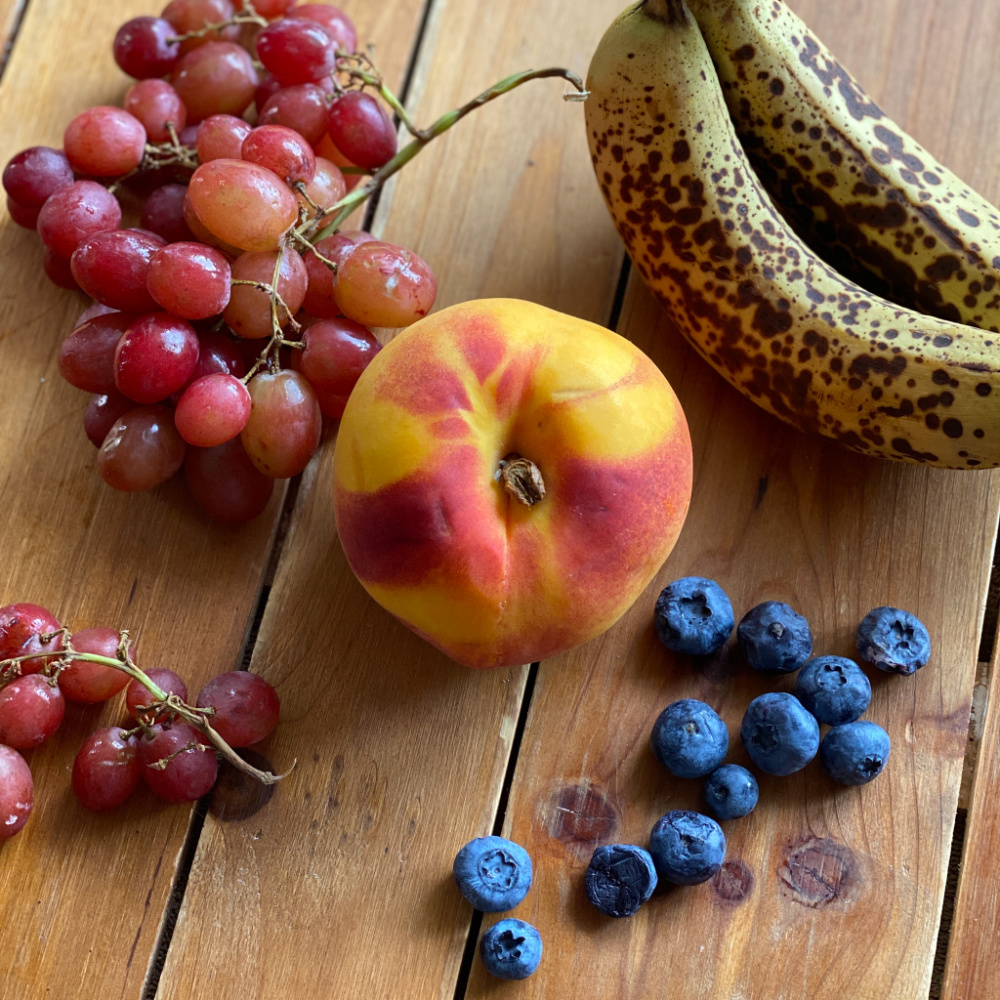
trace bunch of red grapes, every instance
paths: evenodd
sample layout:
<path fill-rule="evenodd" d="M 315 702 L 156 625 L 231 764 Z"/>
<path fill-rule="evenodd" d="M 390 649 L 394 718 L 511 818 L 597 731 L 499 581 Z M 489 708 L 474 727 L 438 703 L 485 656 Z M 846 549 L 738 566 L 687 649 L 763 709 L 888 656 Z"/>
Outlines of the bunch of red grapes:
<path fill-rule="evenodd" d="M 84 741 L 74 761 L 71 784 L 82 806 L 100 812 L 123 804 L 142 780 L 157 796 L 174 803 L 196 800 L 212 789 L 218 772 L 217 750 L 238 766 L 242 764 L 232 749 L 250 746 L 266 738 L 277 724 L 280 704 L 273 686 L 259 676 L 245 671 L 228 672 L 211 679 L 200 691 L 194 706 L 188 705 L 185 680 L 169 669 L 142 671 L 133 663 L 127 635 L 106 627 L 88 628 L 70 635 L 47 609 L 29 602 L 0 606 L 0 675 L 5 683 L 0 690 L 0 840 L 10 838 L 25 825 L 33 805 L 33 780 L 27 763 L 20 752 L 40 745 L 56 731 L 64 717 L 66 702 L 88 705 L 102 703 L 125 691 L 128 723 L 98 729 Z M 269 782 L 274 776 L 243 765 L 243 769 Z M 140 679 L 150 681 L 157 695 Z"/>
<path fill-rule="evenodd" d="M 82 290 L 94 300 L 61 345 L 58 368 L 68 382 L 92 395 L 84 417 L 85 434 L 98 449 L 98 470 L 109 486 L 129 492 L 153 488 L 182 470 L 196 502 L 213 518 L 234 524 L 253 519 L 267 506 L 276 480 L 301 473 L 319 445 L 323 416 L 339 418 L 352 387 L 380 346 L 372 328 L 401 328 L 424 316 L 433 305 L 437 283 L 425 262 L 409 250 L 339 227 L 397 153 L 396 130 L 386 104 L 395 102 L 366 57 L 356 53 L 355 28 L 337 7 L 286 0 L 244 0 L 235 10 L 232 0 L 171 0 L 159 17 L 137 17 L 122 25 L 114 40 L 114 59 L 137 82 L 125 93 L 124 107 L 92 106 L 68 123 L 62 149 L 34 146 L 15 155 L 2 173 L 10 214 L 22 226 L 36 228 L 43 244 L 45 273 L 59 286 Z M 122 228 L 123 207 L 137 215 L 136 225 Z"/>

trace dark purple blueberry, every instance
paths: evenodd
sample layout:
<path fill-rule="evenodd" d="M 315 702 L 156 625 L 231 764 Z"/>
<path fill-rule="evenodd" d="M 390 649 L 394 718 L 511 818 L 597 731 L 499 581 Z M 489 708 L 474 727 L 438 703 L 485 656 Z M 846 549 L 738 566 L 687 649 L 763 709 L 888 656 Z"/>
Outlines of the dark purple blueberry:
<path fill-rule="evenodd" d="M 759 785 L 754 775 L 742 766 L 734 764 L 725 764 L 715 770 L 709 777 L 705 784 L 704 793 L 707 804 L 718 820 L 724 821 L 743 817 L 747 815 L 756 807 L 759 796 Z"/>
<path fill-rule="evenodd" d="M 661 817 L 653 827 L 650 837 L 650 851 L 659 878 L 675 884 L 692 885 L 706 881 L 719 871 L 725 857 L 726 843 L 724 834 L 718 823 L 709 817 L 693 811 L 674 810 Z"/>
<path fill-rule="evenodd" d="M 821 723 L 833 726 L 839 726 L 856 720 L 866 711 L 871 699 L 871 685 L 866 675 L 854 661 L 841 656 L 824 656 L 812 659 L 803 667 L 796 680 L 795 694 L 807 710 Z"/>
<path fill-rule="evenodd" d="M 513 980 L 523 979 L 534 973 L 538 966 L 542 953 L 542 941 L 538 930 L 527 922 L 514 918 L 504 918 L 488 929 L 481 939 L 480 950 L 483 963 L 487 972 L 500 979 Z"/>
<path fill-rule="evenodd" d="M 867 614 L 858 627 L 856 634 L 856 646 L 861 658 L 884 671 L 908 675 L 925 665 L 930 658 L 931 648 L 929 633 L 923 623 L 911 613 L 897 608 L 882 606 L 874 609 Z"/>
<path fill-rule="evenodd" d="M 820 747 L 820 760 L 825 770 L 835 781 L 848 785 L 860 785 L 869 782 L 882 772 L 890 755 L 891 746 L 889 736 L 883 728 L 870 721 L 855 721 L 829 730 L 824 737 Z"/>
<path fill-rule="evenodd" d="M 522 846 L 496 835 L 471 840 L 456 855 L 453 868 L 455 881 L 463 895 L 477 909 L 487 912 L 496 912 L 511 909 L 521 902 L 531 886 L 533 872 L 530 857 Z"/>
<path fill-rule="evenodd" d="M 717 583 L 709 579 L 697 577 L 685 577 L 672 582 L 663 589 L 656 602 L 654 614 L 654 628 L 662 643 L 673 651 L 696 656 L 708 655 L 715 652 L 723 646 L 734 628 L 734 613 L 728 597 Z"/>
<path fill-rule="evenodd" d="M 790 673 L 800 668 L 811 656 L 813 641 L 807 620 L 786 603 L 768 600 L 752 608 L 741 620 L 737 628 L 737 640 L 744 659 L 753 668 L 764 673 Z"/>
<path fill-rule="evenodd" d="M 656 719 L 651 735 L 651 748 L 658 761 L 674 775 L 683 778 L 696 778 L 708 775 L 720 765 L 726 756 L 729 744 L 728 731 L 722 719 L 707 703 L 693 699 L 683 699 L 667 706 Z"/>
<path fill-rule="evenodd" d="M 745 712 L 741 728 L 742 741 L 753 762 L 766 773 L 781 776 L 788 775 L 802 768 L 815 757 L 819 746 L 819 726 L 817 720 L 793 695 L 783 692 L 768 692 L 754 699 Z"/>
<path fill-rule="evenodd" d="M 603 914 L 613 917 L 627 917 L 633 915 L 650 897 L 657 884 L 657 875 L 652 857 L 645 849 L 633 845 L 615 844 L 598 847 L 595 851 L 585 875 L 585 889 L 590 902 Z"/>

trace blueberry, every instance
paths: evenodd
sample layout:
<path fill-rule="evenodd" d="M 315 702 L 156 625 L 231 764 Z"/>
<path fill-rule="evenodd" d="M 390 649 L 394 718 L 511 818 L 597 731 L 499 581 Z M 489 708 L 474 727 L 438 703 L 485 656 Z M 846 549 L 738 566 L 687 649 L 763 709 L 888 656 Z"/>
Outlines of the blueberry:
<path fill-rule="evenodd" d="M 742 766 L 734 764 L 725 764 L 715 770 L 707 780 L 704 790 L 706 802 L 711 810 L 719 820 L 727 820 L 739 818 L 747 815 L 756 807 L 759 796 L 758 782 L 752 773 Z"/>
<path fill-rule="evenodd" d="M 871 699 L 871 685 L 866 675 L 856 663 L 848 658 L 836 656 L 822 656 L 810 660 L 802 669 L 796 680 L 795 694 L 804 706 L 819 722 L 833 726 L 838 726 L 857 720 L 868 707 Z"/>
<path fill-rule="evenodd" d="M 930 636 L 924 624 L 912 614 L 900 609 L 883 606 L 874 609 L 867 614 L 858 627 L 856 634 L 856 646 L 862 659 L 885 671 L 908 675 L 925 665 L 930 657 Z"/>
<path fill-rule="evenodd" d="M 855 721 L 829 730 L 823 739 L 820 749 L 820 758 L 824 768 L 833 780 L 848 785 L 862 785 L 874 779 L 884 768 L 890 755 L 890 738 L 883 728 L 871 721 Z"/>
<path fill-rule="evenodd" d="M 725 856 L 726 842 L 722 829 L 716 821 L 705 815 L 692 811 L 674 810 L 661 817 L 653 827 L 650 837 L 650 851 L 659 878 L 676 884 L 693 885 L 706 881 L 719 871 Z"/>
<path fill-rule="evenodd" d="M 686 778 L 702 777 L 709 774 L 722 763 L 728 750 L 729 738 L 725 724 L 716 712 L 706 703 L 692 699 L 684 699 L 667 706 L 656 719 L 651 735 L 651 748 L 658 761 L 677 777 Z"/>
<path fill-rule="evenodd" d="M 520 845 L 500 837 L 488 836 L 470 841 L 457 853 L 453 867 L 455 880 L 464 897 L 477 909 L 488 912 L 496 912 L 511 909 L 522 901 L 530 888 L 532 880 L 532 865 L 529 855 Z"/>
<path fill-rule="evenodd" d="M 793 695 L 783 692 L 768 692 L 754 699 L 746 709 L 741 728 L 742 741 L 753 762 L 768 774 L 784 776 L 803 768 L 817 754 L 819 743 L 819 726 L 817 721 Z"/>
<path fill-rule="evenodd" d="M 737 627 L 737 639 L 743 658 L 754 669 L 768 673 L 790 673 L 798 669 L 809 659 L 812 649 L 812 635 L 807 620 L 786 603 L 767 601 L 756 606 L 746 613 Z"/>
<path fill-rule="evenodd" d="M 686 577 L 668 584 L 658 596 L 654 614 L 654 627 L 659 638 L 668 649 L 690 655 L 709 655 L 723 646 L 734 628 L 734 614 L 728 597 L 715 581 L 698 577 Z"/>
<path fill-rule="evenodd" d="M 585 875 L 585 889 L 590 902 L 603 914 L 613 917 L 627 917 L 633 915 L 650 897 L 657 884 L 657 876 L 654 863 L 649 853 L 642 848 L 632 845 L 615 844 L 598 847 L 594 853 Z"/>
<path fill-rule="evenodd" d="M 484 966 L 490 974 L 500 979 L 517 980 L 530 976 L 537 969 L 542 953 L 542 942 L 540 934 L 534 926 L 516 918 L 504 918 L 488 929 L 481 939 L 480 950 Z"/>

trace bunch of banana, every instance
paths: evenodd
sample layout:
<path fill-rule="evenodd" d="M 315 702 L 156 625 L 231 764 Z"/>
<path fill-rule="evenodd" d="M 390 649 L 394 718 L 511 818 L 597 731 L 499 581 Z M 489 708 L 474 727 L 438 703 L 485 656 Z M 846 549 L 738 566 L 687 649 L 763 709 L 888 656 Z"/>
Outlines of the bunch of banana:
<path fill-rule="evenodd" d="M 1000 355 L 985 304 L 959 321 L 918 312 L 870 293 L 822 259 L 788 226 L 754 171 L 726 105 L 723 88 L 700 28 L 683 0 L 643 0 L 626 10 L 606 32 L 593 58 L 588 78 L 587 131 L 596 174 L 615 223 L 639 272 L 692 345 L 739 390 L 788 424 L 832 438 L 860 453 L 951 468 L 986 468 L 1000 465 Z M 987 241 L 964 238 L 975 227 L 969 220 L 958 230 L 944 213 L 967 212 L 984 231 L 1000 224 L 995 213 L 893 126 L 893 145 L 911 160 L 901 161 L 912 174 L 916 158 L 947 189 L 944 199 L 922 197 L 917 184 L 909 195 L 914 209 L 895 229 L 909 227 L 915 241 L 918 228 L 947 245 L 960 261 L 954 281 L 969 283 L 962 302 L 994 287 L 1000 274 L 984 263 Z M 841 160 L 854 142 L 844 120 L 873 106 L 820 55 L 814 62 L 843 100 L 816 90 L 813 106 L 825 124 L 809 124 L 804 96 L 794 110 L 787 103 L 806 89 L 789 87 L 792 76 L 783 62 L 784 114 L 794 135 L 805 135 L 824 156 L 835 129 L 845 137 Z M 700 9 L 725 8 L 716 23 L 749 18 L 756 9 L 777 23 L 788 12 L 777 2 L 690 0 Z M 844 168 L 851 184 L 820 185 L 849 205 L 858 197 L 857 163 Z M 881 187 L 862 177 L 871 191 L 869 208 L 877 207 Z M 921 309 L 930 293 L 919 280 L 914 284 Z M 800 32 L 798 48 L 811 60 L 812 45 Z M 884 228 L 870 210 L 872 241 Z M 762 111 L 748 113 L 759 134 Z M 752 41 L 733 63 L 749 61 Z M 982 265 L 979 277 L 970 277 L 974 256 Z M 882 192 L 885 203 L 898 203 L 898 195 Z M 776 72 L 756 66 L 753 75 Z M 887 190 L 899 189 L 894 177 Z"/>

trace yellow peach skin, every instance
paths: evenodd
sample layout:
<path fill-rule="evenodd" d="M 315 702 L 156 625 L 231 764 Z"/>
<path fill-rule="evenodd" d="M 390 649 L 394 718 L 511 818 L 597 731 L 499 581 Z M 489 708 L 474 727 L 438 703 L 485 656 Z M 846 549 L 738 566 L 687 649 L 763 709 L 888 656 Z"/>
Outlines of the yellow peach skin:
<path fill-rule="evenodd" d="M 629 341 L 596 325 L 521 300 L 497 299 L 468 302 L 434 313 L 402 332 L 375 356 L 352 392 L 343 415 L 334 454 L 334 499 L 338 532 L 349 563 L 368 593 L 397 618 L 459 663 L 478 668 L 517 665 L 550 656 L 600 635 L 628 609 L 671 552 L 686 515 L 691 494 L 692 460 L 687 422 L 673 390 L 654 363 Z M 544 497 L 516 482 L 526 467 L 532 463 L 543 484 Z"/>

